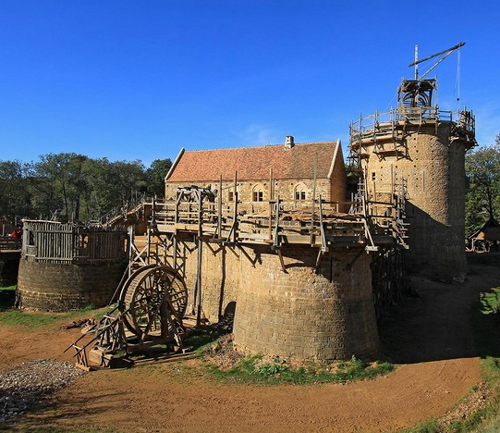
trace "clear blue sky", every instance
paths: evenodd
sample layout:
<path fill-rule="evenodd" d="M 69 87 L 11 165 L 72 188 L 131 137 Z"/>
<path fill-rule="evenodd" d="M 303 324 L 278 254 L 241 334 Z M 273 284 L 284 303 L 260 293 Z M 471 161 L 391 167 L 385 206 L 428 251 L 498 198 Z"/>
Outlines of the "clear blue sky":
<path fill-rule="evenodd" d="M 388 110 L 402 76 L 412 77 L 413 45 L 418 44 L 421 58 L 465 40 L 461 53 L 461 103 L 476 112 L 477 134 L 479 144 L 491 144 L 500 129 L 500 1 L 391 2 L 232 0 L 221 1 L 115 0 L 0 0 L 0 159 L 35 160 L 41 153 L 74 152 L 117 160 L 142 159 L 146 165 L 157 158 L 174 158 L 181 146 L 189 149 L 281 143 L 286 135 L 294 135 L 297 142 L 333 140 L 339 138 L 347 145 L 349 121 L 364 113 Z M 455 109 L 457 57 L 454 53 L 438 67 L 440 107 Z"/>

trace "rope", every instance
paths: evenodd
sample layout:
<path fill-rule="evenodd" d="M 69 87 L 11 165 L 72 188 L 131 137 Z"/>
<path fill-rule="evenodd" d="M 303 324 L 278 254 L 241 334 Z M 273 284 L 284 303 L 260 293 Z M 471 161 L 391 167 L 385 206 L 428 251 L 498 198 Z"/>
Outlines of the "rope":
<path fill-rule="evenodd" d="M 459 110 L 460 106 L 460 96 L 461 98 L 460 91 L 460 80 L 461 52 L 460 47 L 457 51 L 457 68 L 456 77 L 457 97 L 457 111 Z"/>

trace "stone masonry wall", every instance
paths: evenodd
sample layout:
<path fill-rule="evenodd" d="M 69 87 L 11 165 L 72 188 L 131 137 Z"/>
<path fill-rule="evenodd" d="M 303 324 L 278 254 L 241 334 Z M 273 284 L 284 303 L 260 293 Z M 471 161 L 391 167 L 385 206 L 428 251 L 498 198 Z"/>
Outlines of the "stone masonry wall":
<path fill-rule="evenodd" d="M 368 172 L 368 186 L 371 193 L 375 191 L 379 199 L 390 190 L 391 169 L 396 181 L 406 179 L 408 189 L 407 218 L 409 225 L 409 235 L 408 265 L 413 269 L 428 273 L 435 277 L 449 279 L 466 271 L 466 263 L 464 243 L 465 235 L 465 169 L 464 164 L 465 152 L 464 143 L 459 141 L 450 142 L 450 123 L 440 123 L 437 135 L 434 125 L 423 126 L 419 129 L 410 130 L 406 140 L 408 155 L 404 158 L 389 156 L 380 159 L 368 149 L 370 155 L 367 166 Z"/>
<path fill-rule="evenodd" d="M 125 270 L 125 263 L 116 263 L 92 265 L 60 264 L 36 262 L 30 262 L 26 260 L 21 260 L 20 264 L 18 282 L 18 293 L 20 297 L 20 307 L 31 309 L 49 311 L 69 311 L 83 308 L 90 305 L 97 307 L 101 307 L 108 304 Z"/>
<path fill-rule="evenodd" d="M 268 251 L 257 251 L 262 259 L 262 265 L 254 267 L 246 260 L 243 264 L 245 277 L 242 282 L 240 296 L 237 304 L 234 328 L 234 340 L 236 345 L 252 353 L 267 353 L 304 359 L 332 360 L 349 358 L 353 355 L 362 358 L 372 358 L 378 350 L 378 336 L 371 291 L 370 257 L 360 248 L 333 250 L 322 262 L 318 274 L 314 269 L 317 251 L 306 246 L 283 251 L 287 273 L 281 270 L 278 256 Z M 361 251 L 354 267 L 349 265 Z"/>
<path fill-rule="evenodd" d="M 239 210 L 245 210 L 249 212 L 258 212 L 269 209 L 267 203 L 253 202 L 253 192 L 255 188 L 260 188 L 263 192 L 263 201 L 270 201 L 270 179 L 258 181 L 238 181 L 237 187 L 240 201 L 244 203 L 238 205 Z M 306 191 L 306 206 L 312 197 L 314 179 L 281 179 L 274 182 L 274 195 L 275 199 L 279 195 L 281 200 L 293 202 L 297 205 L 303 204 L 303 200 L 295 201 L 295 189 L 299 186 L 305 187 Z M 316 188 L 316 193 L 317 197 L 322 196 L 323 200 L 340 201 L 345 201 L 345 169 L 344 175 L 337 178 L 333 175 L 331 183 L 328 179 L 317 179 Z M 175 197 L 177 188 L 192 186 L 194 182 L 167 182 L 165 186 L 165 196 L 167 200 Z M 234 182 L 223 182 L 223 205 L 231 207 L 233 203 L 229 198 L 230 192 L 234 192 Z M 209 187 L 213 190 L 219 190 L 219 182 L 207 183 L 200 182 L 195 184 L 199 187 Z M 343 167 L 336 169 L 341 171 Z M 337 167 L 342 164 L 336 164 Z"/>
<path fill-rule="evenodd" d="M 278 255 L 266 246 L 244 247 L 210 247 L 204 242 L 202 258 L 202 294 L 203 310 L 208 319 L 215 322 L 236 305 L 234 328 L 234 344 L 241 350 L 248 353 L 266 353 L 303 359 L 347 359 L 354 355 L 364 358 L 372 358 L 378 350 L 378 335 L 372 298 L 371 283 L 370 258 L 361 248 L 339 248 L 325 255 L 318 273 L 314 270 L 317 251 L 309 246 L 296 246 L 282 249 L 287 272 L 282 272 Z M 186 265 L 186 282 L 188 287 L 190 307 L 193 300 L 196 277 L 197 253 L 194 243 L 186 238 L 181 247 Z"/>

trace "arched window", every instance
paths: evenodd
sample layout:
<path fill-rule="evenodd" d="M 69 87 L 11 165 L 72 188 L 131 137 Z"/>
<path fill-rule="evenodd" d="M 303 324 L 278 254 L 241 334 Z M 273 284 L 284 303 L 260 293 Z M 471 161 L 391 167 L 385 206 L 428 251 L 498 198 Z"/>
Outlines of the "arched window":
<path fill-rule="evenodd" d="M 296 201 L 301 200 L 306 200 L 307 198 L 307 194 L 308 190 L 304 183 L 300 183 L 295 186 L 294 195 L 294 197 Z"/>
<path fill-rule="evenodd" d="M 264 189 L 262 185 L 261 184 L 257 184 L 253 187 L 252 192 L 252 201 L 257 202 L 262 202 L 264 199 Z"/>

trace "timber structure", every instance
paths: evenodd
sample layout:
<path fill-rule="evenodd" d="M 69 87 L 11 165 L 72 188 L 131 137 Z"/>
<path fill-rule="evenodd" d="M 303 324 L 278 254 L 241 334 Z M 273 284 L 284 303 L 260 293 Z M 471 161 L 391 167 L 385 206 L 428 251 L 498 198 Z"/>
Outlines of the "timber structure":
<path fill-rule="evenodd" d="M 276 256 L 276 269 L 272 272 L 281 274 L 285 281 L 290 280 L 296 285 L 293 274 L 298 263 L 291 264 L 289 257 L 298 254 L 306 247 L 308 259 L 300 258 L 300 267 L 307 269 L 310 275 L 321 274 L 329 267 L 330 290 L 339 290 L 331 282 L 335 280 L 332 268 L 338 253 L 343 257 L 342 267 L 352 272 L 354 263 L 367 254 L 398 247 L 406 248 L 404 214 L 405 193 L 403 184 L 394 187 L 394 195 L 386 202 L 371 203 L 363 194 L 358 194 L 355 201 L 342 203 L 326 201 L 318 197 L 298 206 L 296 202 L 286 202 L 278 196 L 259 205 L 267 211 L 252 213 L 238 210 L 249 204 L 239 200 L 237 173 L 235 173 L 233 201 L 225 202 L 221 178 L 219 189 L 200 188 L 195 186 L 179 188 L 173 200 L 144 199 L 141 210 L 137 206 L 129 212 L 149 215 L 146 236 L 135 236 L 135 231 L 130 227 L 128 278 L 124 285 L 118 287 L 112 300 L 117 302 L 117 306 L 73 345 L 78 363 L 85 368 L 92 366 L 111 366 L 117 352 L 128 354 L 162 343 L 180 350 L 187 331 L 182 319 L 189 315 L 198 326 L 207 321 L 219 321 L 235 298 L 244 304 L 245 294 L 251 297 L 245 302 L 251 302 L 257 292 L 228 295 L 218 292 L 218 314 L 209 314 L 214 308 L 212 289 L 214 277 L 207 268 L 207 261 L 215 260 L 215 267 L 225 275 L 227 263 L 226 251 L 241 252 L 239 261 L 250 264 L 252 271 L 259 268 L 258 260 L 267 255 Z M 348 344 L 346 349 L 319 351 L 316 346 L 293 354 L 301 358 L 345 358 L 353 354 Z M 235 335 L 240 347 L 255 351 L 251 341 L 253 337 L 247 335 L 243 308 L 239 306 L 235 321 Z M 369 338 L 369 351 L 364 347 L 353 351 L 359 355 L 371 356 L 379 345 L 376 335 Z M 283 343 L 278 341 L 272 353 L 283 353 L 288 348 L 286 337 Z M 373 311 L 369 283 L 365 308 Z M 298 324 L 290 322 L 283 334 L 289 335 Z M 377 331 L 370 312 L 368 323 Z M 339 208 L 346 206 L 349 212 L 339 212 Z M 362 260 L 366 267 L 370 261 Z M 362 308 L 358 313 L 365 314 Z"/>
<path fill-rule="evenodd" d="M 47 311 L 65 311 L 83 308 L 89 305 L 100 307 L 107 304 L 126 267 L 126 253 L 125 249 L 126 231 L 121 227 L 99 227 L 82 224 L 35 220 L 23 220 L 23 238 L 17 290 L 18 305 L 23 308 Z"/>

